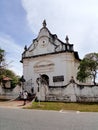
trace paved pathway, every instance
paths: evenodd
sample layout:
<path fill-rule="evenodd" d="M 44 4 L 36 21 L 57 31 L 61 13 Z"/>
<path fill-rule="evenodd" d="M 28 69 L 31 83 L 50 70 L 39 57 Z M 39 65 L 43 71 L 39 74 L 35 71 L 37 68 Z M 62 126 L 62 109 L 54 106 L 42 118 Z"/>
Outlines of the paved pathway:
<path fill-rule="evenodd" d="M 24 107 L 23 102 L 24 101 L 6 101 L 4 102 L 0 102 L 0 107 L 4 107 L 11 108 L 9 107 L 14 108 L 23 108 Z M 31 102 L 27 101 L 27 104 L 24 106 L 27 106 L 31 104 Z"/>

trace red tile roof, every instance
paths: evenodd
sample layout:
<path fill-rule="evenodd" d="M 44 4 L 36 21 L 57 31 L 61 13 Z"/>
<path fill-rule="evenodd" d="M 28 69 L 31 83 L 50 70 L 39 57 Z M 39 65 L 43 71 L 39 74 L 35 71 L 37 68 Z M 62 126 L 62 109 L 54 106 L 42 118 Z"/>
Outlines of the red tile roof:
<path fill-rule="evenodd" d="M 12 80 L 12 79 L 8 77 L 4 77 L 3 79 L 4 81 L 8 81 Z"/>

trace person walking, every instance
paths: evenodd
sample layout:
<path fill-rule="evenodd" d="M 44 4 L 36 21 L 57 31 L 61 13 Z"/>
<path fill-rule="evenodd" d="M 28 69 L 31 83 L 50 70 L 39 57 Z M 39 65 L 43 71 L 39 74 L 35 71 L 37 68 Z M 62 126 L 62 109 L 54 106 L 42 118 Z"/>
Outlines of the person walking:
<path fill-rule="evenodd" d="M 23 105 L 26 105 L 26 100 L 27 102 L 28 95 L 27 91 L 24 91 L 23 94 L 23 99 L 24 101 Z"/>

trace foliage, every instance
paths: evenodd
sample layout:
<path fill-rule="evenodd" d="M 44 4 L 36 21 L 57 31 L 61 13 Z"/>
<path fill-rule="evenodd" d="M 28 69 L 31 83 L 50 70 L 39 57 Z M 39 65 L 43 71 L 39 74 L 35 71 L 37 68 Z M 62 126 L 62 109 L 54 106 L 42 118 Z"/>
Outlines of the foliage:
<path fill-rule="evenodd" d="M 91 54 L 87 54 L 83 59 L 84 60 L 81 60 L 80 64 L 78 70 L 79 68 L 79 70 L 77 74 L 77 79 L 82 82 L 86 81 L 87 78 L 92 78 L 94 84 L 96 84 L 96 80 L 95 82 L 97 76 L 98 64 L 98 53 L 89 53 Z"/>
<path fill-rule="evenodd" d="M 4 55 L 5 51 L 0 48 L 0 69 L 2 66 L 2 64 L 5 59 L 4 60 Z"/>
<path fill-rule="evenodd" d="M 11 78 L 11 86 L 13 89 L 16 85 L 17 83 L 18 85 L 19 79 L 21 77 L 17 76 L 16 75 L 13 71 L 12 71 L 8 69 L 6 69 L 7 64 L 5 62 L 5 50 L 4 50 L 0 48 L 0 83 L 4 82 L 3 81 L 3 78 L 6 77 Z"/>
<path fill-rule="evenodd" d="M 17 76 L 16 75 L 13 71 L 12 71 L 8 69 L 4 69 L 4 67 L 1 72 L 0 70 L 0 82 L 2 82 L 4 77 L 8 77 L 11 78 L 11 86 L 13 89 L 16 85 L 17 83 L 18 85 L 19 79 L 21 77 Z"/>
<path fill-rule="evenodd" d="M 16 75 L 13 71 L 6 69 L 5 72 L 7 77 L 11 78 L 12 79 L 11 84 L 12 87 L 15 87 L 16 85 L 17 83 L 18 85 L 19 79 L 18 75 L 17 77 Z"/>

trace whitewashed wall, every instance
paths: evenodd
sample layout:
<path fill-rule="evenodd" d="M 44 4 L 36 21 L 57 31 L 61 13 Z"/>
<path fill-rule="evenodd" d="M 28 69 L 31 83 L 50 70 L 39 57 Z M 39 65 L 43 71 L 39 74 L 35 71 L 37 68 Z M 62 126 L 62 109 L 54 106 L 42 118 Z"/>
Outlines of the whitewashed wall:
<path fill-rule="evenodd" d="M 72 76 L 73 76 L 76 81 L 76 75 L 77 71 L 76 70 L 79 63 L 75 61 L 73 54 L 74 53 L 58 53 L 60 54 L 50 55 L 52 54 L 45 56 L 40 56 L 35 58 L 25 59 L 24 62 L 23 67 L 23 71 L 24 77 L 26 80 L 27 81 L 31 79 L 32 79 L 32 82 L 34 86 L 35 92 L 37 89 L 36 90 L 37 85 L 36 80 L 39 76 L 39 74 L 44 74 L 48 76 L 49 78 L 49 85 L 51 86 L 56 85 L 61 86 L 67 84 L 70 80 Z M 62 75 L 64 76 L 64 81 L 62 82 L 55 82 L 54 84 L 53 80 L 53 76 L 59 76 Z"/>
<path fill-rule="evenodd" d="M 72 102 L 98 102 L 98 86 L 90 86 L 92 85 L 86 86 L 81 85 L 79 86 L 80 85 L 70 83 L 69 85 L 63 88 L 57 87 L 59 88 L 48 88 L 48 91 L 46 95 L 44 94 L 42 94 L 42 93 L 44 89 L 42 88 L 40 88 L 41 91 L 39 92 L 40 98 L 38 97 L 39 100 L 43 101 L 47 100 L 45 101 L 57 101 Z"/>

